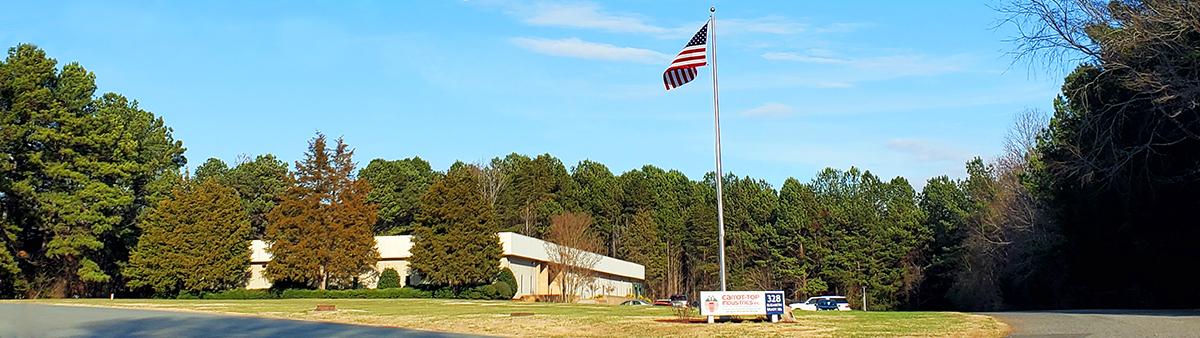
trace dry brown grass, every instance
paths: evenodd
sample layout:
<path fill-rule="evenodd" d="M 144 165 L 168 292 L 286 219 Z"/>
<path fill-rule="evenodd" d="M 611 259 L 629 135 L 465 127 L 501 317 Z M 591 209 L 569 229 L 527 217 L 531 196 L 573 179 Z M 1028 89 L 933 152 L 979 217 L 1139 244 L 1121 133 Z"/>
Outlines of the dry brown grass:
<path fill-rule="evenodd" d="M 37 302 L 57 304 L 207 312 L 314 321 L 321 321 L 500 336 L 617 337 L 633 336 L 710 337 L 851 336 L 873 337 L 882 336 L 917 337 L 999 337 L 1007 333 L 1007 326 L 991 317 L 951 312 L 796 312 L 797 321 L 788 323 L 749 321 L 711 324 L 676 322 L 670 308 L 592 305 L 420 299 L 296 299 L 262 300 L 42 300 Z M 336 304 L 337 311 L 313 311 L 317 304 Z M 532 316 L 512 317 L 515 312 L 532 312 Z"/>

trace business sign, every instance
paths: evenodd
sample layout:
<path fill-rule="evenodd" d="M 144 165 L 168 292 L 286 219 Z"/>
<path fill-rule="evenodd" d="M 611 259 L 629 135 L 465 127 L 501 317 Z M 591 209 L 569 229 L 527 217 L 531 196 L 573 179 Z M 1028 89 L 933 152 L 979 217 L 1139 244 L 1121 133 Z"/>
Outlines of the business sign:
<path fill-rule="evenodd" d="M 784 291 L 702 291 L 700 297 L 701 316 L 761 315 L 775 315 L 784 313 Z"/>

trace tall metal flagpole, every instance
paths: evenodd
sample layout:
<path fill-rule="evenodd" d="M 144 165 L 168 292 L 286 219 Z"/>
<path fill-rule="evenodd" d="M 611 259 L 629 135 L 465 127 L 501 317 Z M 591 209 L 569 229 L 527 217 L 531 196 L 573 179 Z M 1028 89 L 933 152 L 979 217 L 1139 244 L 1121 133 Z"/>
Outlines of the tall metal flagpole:
<path fill-rule="evenodd" d="M 718 228 L 719 254 L 720 274 L 721 291 L 727 291 L 725 255 L 725 232 L 723 210 L 723 199 L 722 184 L 723 178 L 721 152 L 721 141 L 719 109 L 716 50 L 716 36 L 715 7 L 710 7 L 710 23 L 708 43 L 711 62 L 714 116 L 716 160 L 716 181 Z"/>

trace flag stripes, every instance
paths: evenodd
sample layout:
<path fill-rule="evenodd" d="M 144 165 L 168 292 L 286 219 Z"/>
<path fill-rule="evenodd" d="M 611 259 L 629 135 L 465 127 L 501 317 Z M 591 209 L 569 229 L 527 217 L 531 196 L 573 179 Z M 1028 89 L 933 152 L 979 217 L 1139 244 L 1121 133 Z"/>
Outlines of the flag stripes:
<path fill-rule="evenodd" d="M 664 87 L 668 90 L 681 86 L 695 79 L 698 74 L 698 70 L 696 68 L 707 65 L 706 50 L 708 24 L 705 24 L 693 37 L 683 49 L 672 61 L 663 75 Z"/>

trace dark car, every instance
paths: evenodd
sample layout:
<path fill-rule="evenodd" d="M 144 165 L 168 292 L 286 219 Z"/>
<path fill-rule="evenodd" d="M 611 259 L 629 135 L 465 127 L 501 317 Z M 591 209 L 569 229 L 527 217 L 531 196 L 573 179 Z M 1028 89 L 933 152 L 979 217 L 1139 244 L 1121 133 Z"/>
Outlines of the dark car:
<path fill-rule="evenodd" d="M 820 311 L 828 310 L 835 311 L 839 310 L 838 303 L 836 300 L 830 299 L 818 299 L 815 305 L 817 310 Z"/>

